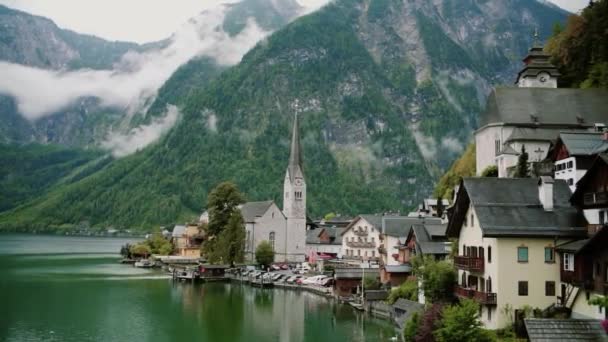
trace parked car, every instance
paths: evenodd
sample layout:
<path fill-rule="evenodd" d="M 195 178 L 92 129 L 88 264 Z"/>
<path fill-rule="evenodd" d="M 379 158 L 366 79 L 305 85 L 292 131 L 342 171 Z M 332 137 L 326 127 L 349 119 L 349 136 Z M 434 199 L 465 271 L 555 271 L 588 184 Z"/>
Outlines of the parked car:
<path fill-rule="evenodd" d="M 299 285 L 302 285 L 302 282 L 308 278 L 302 276 L 298 276 L 296 277 L 296 281 L 295 283 Z"/>
<path fill-rule="evenodd" d="M 333 285 L 333 283 L 334 279 L 330 277 L 327 277 L 320 281 L 320 286 L 327 287 L 329 287 Z"/>
<path fill-rule="evenodd" d="M 324 277 L 326 276 L 318 275 L 316 276 L 308 277 L 302 281 L 302 284 L 307 285 L 316 285 L 318 281 Z"/>
<path fill-rule="evenodd" d="M 275 265 L 271 265 L 271 270 L 276 271 L 280 270 L 282 268 L 278 265 L 274 264 Z"/>
<path fill-rule="evenodd" d="M 285 264 L 283 264 L 279 267 L 283 270 L 287 270 L 289 269 L 289 265 Z"/>

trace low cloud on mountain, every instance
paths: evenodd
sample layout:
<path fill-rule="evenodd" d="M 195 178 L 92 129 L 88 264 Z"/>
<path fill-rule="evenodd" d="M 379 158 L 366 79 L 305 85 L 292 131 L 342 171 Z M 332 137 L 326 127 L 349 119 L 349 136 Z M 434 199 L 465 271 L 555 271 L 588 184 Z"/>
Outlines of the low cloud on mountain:
<path fill-rule="evenodd" d="M 221 29 L 225 11 L 222 6 L 205 12 L 185 23 L 170 39 L 170 43 L 166 47 L 142 53 L 132 52 L 126 54 L 113 70 L 95 70 L 55 71 L 39 69 L 11 63 L 0 62 L 0 69 L 3 75 L 0 79 L 0 93 L 6 93 L 16 98 L 19 110 L 28 120 L 35 120 L 53 113 L 69 105 L 81 97 L 94 96 L 99 98 L 104 106 L 124 108 L 131 112 L 141 109 L 141 104 L 155 95 L 160 86 L 172 75 L 179 66 L 196 56 L 209 56 L 215 58 L 219 65 L 232 65 L 237 64 L 245 53 L 269 33 L 260 28 L 251 20 L 244 30 L 235 37 L 231 37 Z"/>

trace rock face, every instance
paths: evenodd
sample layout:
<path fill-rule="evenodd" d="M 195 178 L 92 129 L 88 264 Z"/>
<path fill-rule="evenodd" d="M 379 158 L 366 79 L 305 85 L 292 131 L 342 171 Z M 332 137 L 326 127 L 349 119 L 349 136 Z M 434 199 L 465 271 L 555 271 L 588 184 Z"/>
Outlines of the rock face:
<path fill-rule="evenodd" d="M 316 12 L 296 20 L 260 43 L 245 55 L 238 65 L 228 69 L 204 86 L 187 87 L 188 91 L 170 92 L 174 88 L 160 89 L 158 99 L 180 106 L 182 115 L 177 125 L 157 144 L 137 154 L 115 161 L 97 173 L 78 182 L 55 190 L 18 214 L 38 222 L 89 222 L 94 225 L 149 226 L 185 219 L 199 211 L 208 191 L 219 182 L 228 179 L 235 181 L 251 200 L 280 199 L 281 182 L 288 157 L 289 134 L 294 112 L 300 113 L 304 164 L 308 185 L 308 215 L 319 216 L 331 211 L 348 214 L 407 211 L 430 192 L 440 170 L 446 168 L 468 143 L 489 89 L 493 84 L 511 83 L 521 57 L 532 42 L 532 33 L 537 26 L 544 37 L 548 36 L 553 24 L 566 18 L 566 12 L 536 1 L 522 0 L 338 0 Z M 5 215 L 0 222 L 10 223 L 14 216 Z M 167 83 L 180 84 L 177 73 Z"/>

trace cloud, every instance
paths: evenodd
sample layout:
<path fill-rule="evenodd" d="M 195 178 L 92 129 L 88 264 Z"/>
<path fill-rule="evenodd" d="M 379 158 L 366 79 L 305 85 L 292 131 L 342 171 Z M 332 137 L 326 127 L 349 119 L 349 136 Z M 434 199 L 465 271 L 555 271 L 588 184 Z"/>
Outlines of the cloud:
<path fill-rule="evenodd" d="M 123 157 L 134 153 L 144 148 L 157 140 L 171 129 L 177 121 L 180 115 L 178 108 L 172 105 L 168 105 L 167 110 L 164 116 L 155 120 L 151 124 L 138 127 L 133 129 L 126 133 L 117 133 L 111 132 L 102 143 L 102 147 L 112 151 L 112 154 L 116 157 Z"/>
<path fill-rule="evenodd" d="M 16 98 L 19 110 L 28 120 L 36 120 L 65 108 L 82 97 L 94 96 L 100 99 L 103 106 L 125 108 L 131 113 L 141 109 L 144 103 L 153 98 L 160 87 L 180 66 L 196 56 L 208 56 L 214 58 L 219 65 L 233 65 L 238 63 L 244 54 L 269 33 L 259 28 L 254 21 L 250 21 L 246 27 L 239 35 L 232 37 L 221 29 L 225 13 L 225 7 L 221 6 L 204 12 L 184 24 L 170 39 L 170 43 L 167 47 L 142 53 L 129 52 L 110 70 L 51 71 L 10 63 L 0 62 L 0 93 L 8 94 Z"/>
<path fill-rule="evenodd" d="M 417 130 L 413 130 L 413 135 L 423 157 L 427 160 L 431 160 L 437 157 L 437 144 L 434 138 L 429 136 L 426 136 L 421 132 Z"/>
<path fill-rule="evenodd" d="M 304 10 L 303 14 L 307 14 L 317 10 L 330 2 L 330 0 L 297 0 L 297 1 L 304 9 Z"/>
<path fill-rule="evenodd" d="M 464 145 L 456 138 L 452 137 L 446 137 L 442 139 L 441 144 L 443 148 L 451 152 L 457 153 L 461 153 L 464 149 Z"/>

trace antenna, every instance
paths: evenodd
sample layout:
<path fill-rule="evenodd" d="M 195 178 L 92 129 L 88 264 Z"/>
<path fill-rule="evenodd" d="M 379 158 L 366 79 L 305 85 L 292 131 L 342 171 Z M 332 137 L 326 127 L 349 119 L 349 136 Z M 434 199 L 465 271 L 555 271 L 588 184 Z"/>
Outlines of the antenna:
<path fill-rule="evenodd" d="M 540 45 L 539 42 L 539 34 L 538 27 L 539 26 L 535 27 L 535 28 L 533 36 L 534 40 L 534 47 L 538 47 Z"/>

